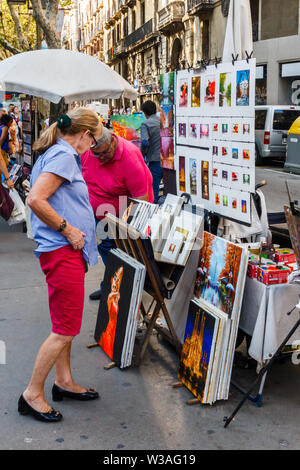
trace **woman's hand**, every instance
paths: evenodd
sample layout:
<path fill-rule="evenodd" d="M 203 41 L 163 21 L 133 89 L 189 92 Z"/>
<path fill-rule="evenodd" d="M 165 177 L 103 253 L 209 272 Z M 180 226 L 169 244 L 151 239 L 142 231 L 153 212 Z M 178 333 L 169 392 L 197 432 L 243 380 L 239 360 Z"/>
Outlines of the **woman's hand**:
<path fill-rule="evenodd" d="M 66 225 L 68 226 L 64 229 L 62 233 L 71 245 L 75 251 L 79 251 L 83 248 L 85 243 L 84 238 L 87 235 L 79 229 L 69 224 Z"/>
<path fill-rule="evenodd" d="M 6 183 L 9 189 L 12 190 L 14 189 L 14 184 L 10 178 L 6 180 Z"/>

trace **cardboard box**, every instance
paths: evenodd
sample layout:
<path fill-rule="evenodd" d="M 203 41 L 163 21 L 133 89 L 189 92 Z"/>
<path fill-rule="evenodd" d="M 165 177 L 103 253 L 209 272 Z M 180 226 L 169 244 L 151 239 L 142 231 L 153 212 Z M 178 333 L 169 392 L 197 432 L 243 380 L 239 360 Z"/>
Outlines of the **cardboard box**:
<path fill-rule="evenodd" d="M 287 278 L 290 273 L 290 269 L 286 267 L 272 266 L 259 266 L 257 272 L 257 279 L 261 282 L 267 285 L 271 285 L 278 284 L 287 283 Z"/>
<path fill-rule="evenodd" d="M 288 248 L 282 248 L 275 251 L 275 261 L 278 262 L 291 263 L 295 263 L 296 261 L 295 255 L 293 250 Z"/>
<path fill-rule="evenodd" d="M 252 260 L 248 262 L 248 266 L 247 275 L 251 278 L 257 278 L 257 273 L 258 265 L 257 261 L 254 261 Z"/>

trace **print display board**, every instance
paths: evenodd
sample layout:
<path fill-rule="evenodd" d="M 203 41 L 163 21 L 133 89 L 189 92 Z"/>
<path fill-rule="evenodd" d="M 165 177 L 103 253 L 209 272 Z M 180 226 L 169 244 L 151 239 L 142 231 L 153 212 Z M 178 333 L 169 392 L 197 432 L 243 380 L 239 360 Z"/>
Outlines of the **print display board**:
<path fill-rule="evenodd" d="M 186 70 L 177 72 L 177 81 L 175 99 L 175 165 L 177 180 L 177 193 L 188 192 L 192 195 L 193 203 L 202 203 L 205 208 L 225 217 L 247 224 L 251 224 L 251 195 L 255 190 L 255 123 L 254 116 L 255 94 L 255 76 L 256 62 L 254 58 L 247 61 L 239 61 L 210 66 L 200 70 Z"/>

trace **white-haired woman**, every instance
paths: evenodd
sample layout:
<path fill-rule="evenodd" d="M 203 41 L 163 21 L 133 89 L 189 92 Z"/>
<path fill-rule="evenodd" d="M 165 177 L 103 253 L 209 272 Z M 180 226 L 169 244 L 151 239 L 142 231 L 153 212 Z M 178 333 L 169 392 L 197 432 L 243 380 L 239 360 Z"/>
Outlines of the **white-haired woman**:
<path fill-rule="evenodd" d="M 63 115 L 43 133 L 33 147 L 40 155 L 33 168 L 31 179 L 31 188 L 28 198 L 28 204 L 32 210 L 31 220 L 33 233 L 37 246 L 35 253 L 38 257 L 48 285 L 50 315 L 52 323 L 52 331 L 39 350 L 30 383 L 19 399 L 18 409 L 21 414 L 30 414 L 36 419 L 47 422 L 56 422 L 62 420 L 62 415 L 48 404 L 44 397 L 44 387 L 45 381 L 52 367 L 56 364 L 56 379 L 52 389 L 52 397 L 54 401 L 60 401 L 66 397 L 83 401 L 98 398 L 98 393 L 80 386 L 75 383 L 72 377 L 70 362 L 71 342 L 80 333 L 84 301 L 84 285 L 85 263 L 96 264 L 98 255 L 93 212 L 89 202 L 88 190 L 82 176 L 80 155 L 89 149 L 102 135 L 102 125 L 94 112 L 86 108 L 77 108 Z"/>

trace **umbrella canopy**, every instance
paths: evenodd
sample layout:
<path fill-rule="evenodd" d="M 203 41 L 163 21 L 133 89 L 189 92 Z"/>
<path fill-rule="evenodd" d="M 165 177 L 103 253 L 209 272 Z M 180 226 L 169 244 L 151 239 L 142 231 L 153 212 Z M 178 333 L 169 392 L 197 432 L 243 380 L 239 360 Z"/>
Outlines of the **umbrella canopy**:
<path fill-rule="evenodd" d="M 251 16 L 251 12 L 249 0 L 230 0 L 230 4 L 225 37 L 223 53 L 223 62 L 230 62 L 232 59 L 232 54 L 236 55 L 239 54 L 239 60 L 246 58 L 245 50 L 250 54 L 253 49 L 252 23 Z"/>
<path fill-rule="evenodd" d="M 0 88 L 16 92 L 24 93 L 47 99 L 56 104 L 63 98 L 67 104 L 77 100 L 108 98 L 117 99 L 123 96 L 129 99 L 135 100 L 137 96 L 136 90 L 122 77 L 104 63 L 86 54 L 62 49 L 50 49 L 46 50 L 39 50 L 21 53 L 8 58 L 0 62 Z"/>

